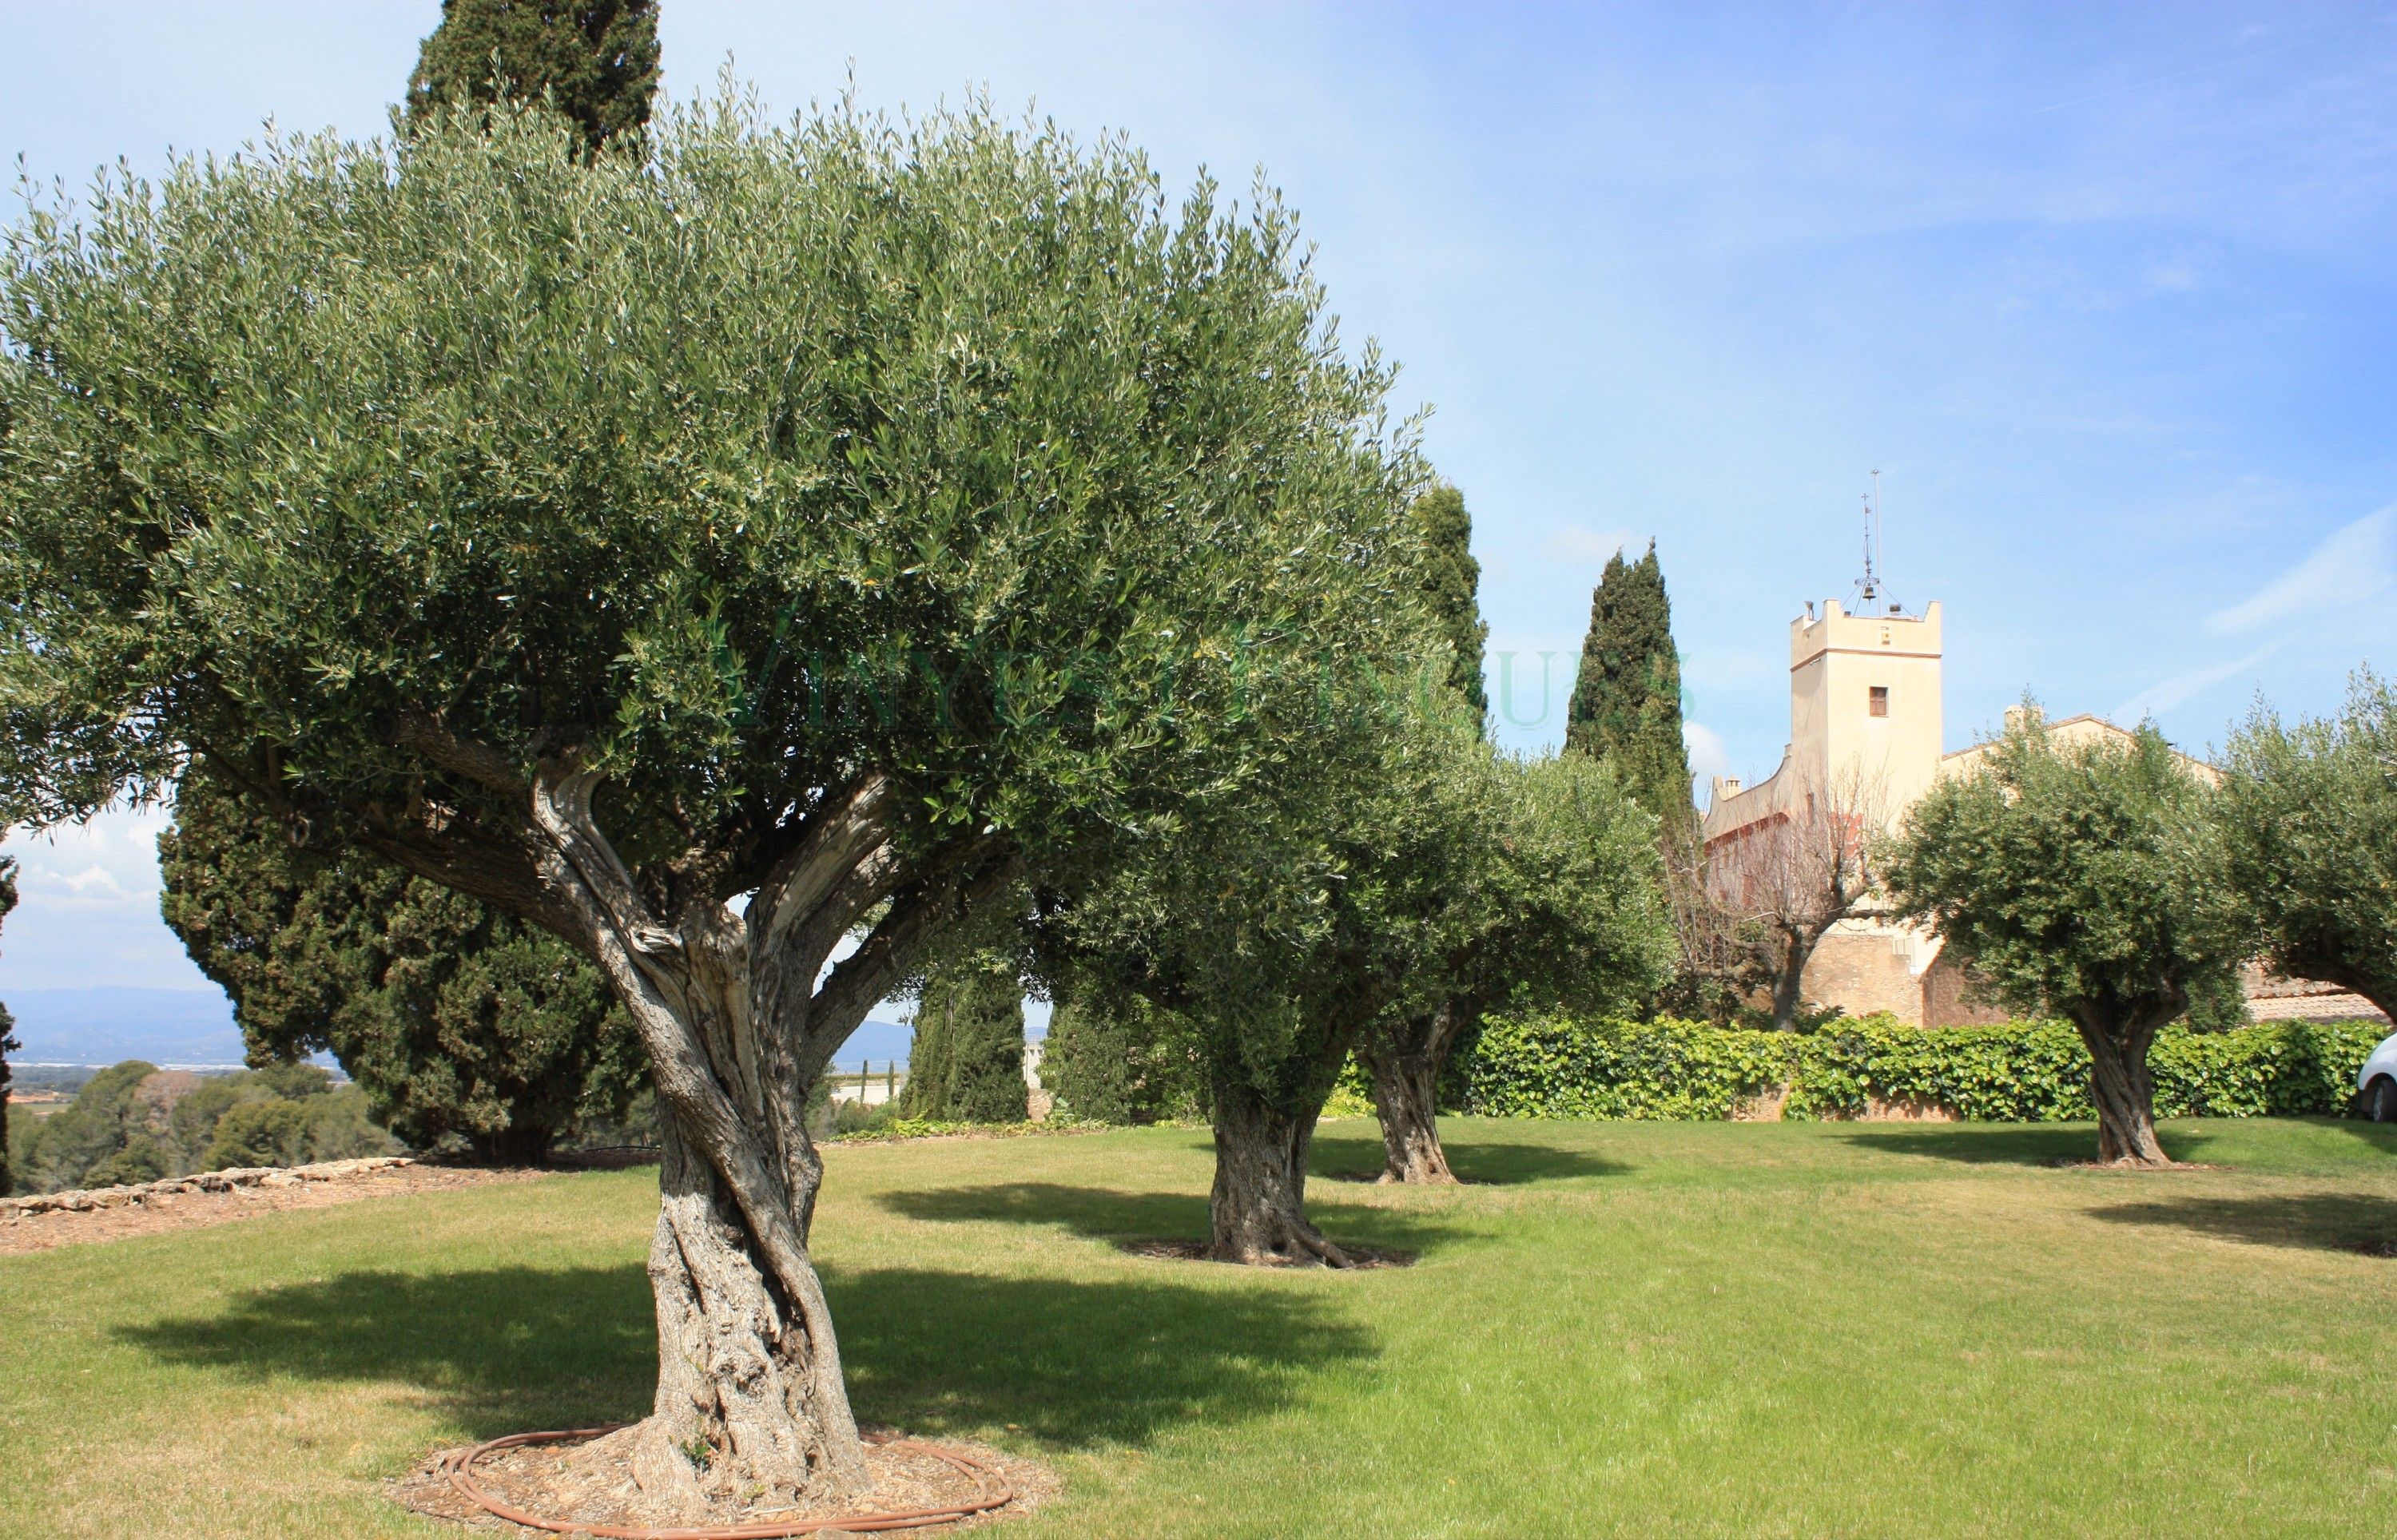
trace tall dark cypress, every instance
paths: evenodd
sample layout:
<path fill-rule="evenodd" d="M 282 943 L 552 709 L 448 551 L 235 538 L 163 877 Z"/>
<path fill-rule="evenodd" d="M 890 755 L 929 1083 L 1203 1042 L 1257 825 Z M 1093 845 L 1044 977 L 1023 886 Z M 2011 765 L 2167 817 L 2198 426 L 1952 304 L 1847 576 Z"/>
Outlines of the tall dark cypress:
<path fill-rule="evenodd" d="M 13 1036 L 13 1018 L 4 1005 L 0 1005 L 0 1197 L 12 1191 L 12 1175 L 7 1156 L 7 1104 L 11 1074 L 6 1056 L 20 1046 Z M 0 856 L 0 919 L 4 919 L 19 902 L 16 882 L 17 863 L 13 857 Z"/>
<path fill-rule="evenodd" d="M 1682 732 L 1680 667 L 1671 631 L 1669 602 L 1653 539 L 1642 559 L 1627 564 L 1619 551 L 1608 562 L 1593 597 L 1591 618 L 1568 712 L 1567 745 L 1614 763 L 1636 800 L 1674 832 L 1694 817 L 1690 769 Z"/>
<path fill-rule="evenodd" d="M 910 1117 L 956 1122 L 1020 1122 L 1028 1115 L 1024 1078 L 1023 988 L 1012 967 L 1000 961 L 977 957 L 943 964 L 932 970 L 920 998 L 909 1059 L 909 1077 L 901 1100 L 901 1112 Z"/>
<path fill-rule="evenodd" d="M 407 112 L 412 115 L 460 99 L 488 104 L 502 86 L 510 95 L 537 100 L 546 90 L 557 109 L 578 125 L 593 153 L 617 136 L 646 126 L 660 73 L 656 0 L 444 0 L 442 20 L 424 41 L 408 90 Z"/>
<path fill-rule="evenodd" d="M 1478 610 L 1479 563 L 1470 551 L 1471 522 L 1460 490 L 1445 483 L 1422 495 L 1413 506 L 1427 549 L 1422 586 L 1445 637 L 1453 647 L 1448 683 L 1480 717 L 1487 717 L 1488 704 L 1482 674 L 1488 628 Z"/>

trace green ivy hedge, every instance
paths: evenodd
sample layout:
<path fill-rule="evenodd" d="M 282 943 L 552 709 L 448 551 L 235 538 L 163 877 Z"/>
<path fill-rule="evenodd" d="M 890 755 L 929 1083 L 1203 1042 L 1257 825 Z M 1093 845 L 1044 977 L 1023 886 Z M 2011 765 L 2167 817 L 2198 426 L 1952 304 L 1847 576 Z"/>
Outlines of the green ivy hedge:
<path fill-rule="evenodd" d="M 2018 1022 L 1988 1027 L 1922 1029 L 1883 1016 L 1840 1022 L 1802 1034 L 1723 1028 L 1681 1020 L 1589 1022 L 1553 1016 L 1491 1018 L 1465 1057 L 1466 1107 L 1488 1115 L 1550 1118 L 1687 1120 L 1727 1119 L 1740 1102 L 1786 1095 L 1782 1116 L 1799 1120 L 1861 1116 L 1872 1101 L 1936 1103 L 1971 1121 L 2049 1122 L 2090 1120 L 2087 1055 L 2072 1028 L 2056 1022 Z M 2338 1114 L 2350 1109 L 2356 1071 L 2387 1029 L 2375 1023 L 2273 1022 L 2207 1034 L 2170 1026 L 2160 1034 L 2149 1058 L 2159 1117 Z"/>

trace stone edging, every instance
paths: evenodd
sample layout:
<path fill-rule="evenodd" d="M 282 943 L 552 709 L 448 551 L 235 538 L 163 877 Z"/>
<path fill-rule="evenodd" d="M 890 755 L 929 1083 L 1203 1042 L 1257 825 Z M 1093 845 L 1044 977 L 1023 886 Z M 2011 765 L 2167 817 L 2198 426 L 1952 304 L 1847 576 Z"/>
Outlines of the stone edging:
<path fill-rule="evenodd" d="M 221 1192 L 248 1187 L 286 1188 L 311 1182 L 333 1181 L 416 1163 L 411 1156 L 362 1158 L 281 1168 L 234 1168 L 162 1179 L 149 1183 L 0 1199 L 0 1219 L 56 1211 L 82 1212 L 141 1204 L 152 1197 L 201 1192 Z"/>

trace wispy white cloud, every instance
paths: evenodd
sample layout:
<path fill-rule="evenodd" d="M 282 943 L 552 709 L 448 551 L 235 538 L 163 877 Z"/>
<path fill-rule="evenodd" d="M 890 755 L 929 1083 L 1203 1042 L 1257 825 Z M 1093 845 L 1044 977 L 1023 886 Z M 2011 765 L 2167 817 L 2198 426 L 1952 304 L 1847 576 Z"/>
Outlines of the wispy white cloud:
<path fill-rule="evenodd" d="M 2397 505 L 2391 505 L 2350 523 L 2323 539 L 2311 553 L 2244 599 L 2208 617 L 2205 628 L 2209 633 L 2223 636 L 2250 636 L 2273 626 L 2366 605 L 2385 605 L 2397 599 Z"/>
<path fill-rule="evenodd" d="M 79 897 L 105 897 L 114 899 L 131 899 L 134 896 L 127 892 L 114 874 L 103 867 L 94 864 L 74 872 L 44 871 L 45 875 L 67 888 Z"/>
<path fill-rule="evenodd" d="M 2235 659 L 2189 670 L 2170 677 L 2132 697 L 2115 708 L 2109 717 L 2118 724 L 2132 724 L 2152 713 L 2164 712 L 2228 681 L 2254 673 L 2283 644 L 2276 639 Z"/>
<path fill-rule="evenodd" d="M 1634 538 L 1630 532 L 1618 529 L 1594 532 L 1577 524 L 1569 524 L 1551 533 L 1547 546 L 1553 556 L 1568 560 L 1602 563 L 1614 555 Z"/>

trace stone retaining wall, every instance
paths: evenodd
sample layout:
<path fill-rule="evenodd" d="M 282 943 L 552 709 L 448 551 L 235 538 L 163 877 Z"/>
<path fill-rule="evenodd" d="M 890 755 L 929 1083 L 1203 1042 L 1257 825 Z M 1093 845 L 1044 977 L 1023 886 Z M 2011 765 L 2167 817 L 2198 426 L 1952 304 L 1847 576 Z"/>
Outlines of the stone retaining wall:
<path fill-rule="evenodd" d="M 0 1199 L 0 1216 L 60 1211 L 82 1212 L 141 1204 L 152 1197 L 200 1192 L 222 1192 L 244 1187 L 288 1188 L 312 1182 L 338 1181 L 365 1174 L 415 1163 L 411 1157 L 369 1157 L 288 1167 L 235 1168 L 167 1178 L 149 1183 Z"/>

